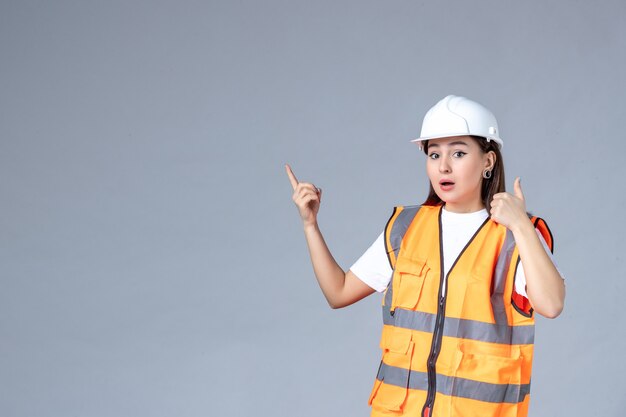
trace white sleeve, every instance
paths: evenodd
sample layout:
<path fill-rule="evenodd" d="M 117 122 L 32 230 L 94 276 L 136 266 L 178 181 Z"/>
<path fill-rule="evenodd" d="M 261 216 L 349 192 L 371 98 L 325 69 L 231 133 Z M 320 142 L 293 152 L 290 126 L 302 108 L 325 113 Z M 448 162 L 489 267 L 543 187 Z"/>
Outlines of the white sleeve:
<path fill-rule="evenodd" d="M 515 291 L 519 294 L 527 298 L 528 298 L 526 291 L 526 280 L 522 262 L 520 261 L 516 271 L 515 280 Z M 554 264 L 562 278 L 564 278 L 555 261 L 553 255 L 544 239 L 539 230 L 535 229 L 544 248 L 546 252 Z"/>
<path fill-rule="evenodd" d="M 387 255 L 384 242 L 384 230 L 367 250 L 349 269 L 363 282 L 378 292 L 383 292 L 387 287 L 391 279 L 392 271 Z"/>

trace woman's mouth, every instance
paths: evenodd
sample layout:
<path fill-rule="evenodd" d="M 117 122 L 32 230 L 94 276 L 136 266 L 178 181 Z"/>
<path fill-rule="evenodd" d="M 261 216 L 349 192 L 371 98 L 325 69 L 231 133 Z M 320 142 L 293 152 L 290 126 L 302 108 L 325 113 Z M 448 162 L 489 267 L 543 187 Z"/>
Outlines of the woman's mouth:
<path fill-rule="evenodd" d="M 445 179 L 444 179 L 439 182 L 439 183 L 441 190 L 445 191 L 449 191 L 452 190 L 455 184 L 455 183 L 449 180 Z"/>

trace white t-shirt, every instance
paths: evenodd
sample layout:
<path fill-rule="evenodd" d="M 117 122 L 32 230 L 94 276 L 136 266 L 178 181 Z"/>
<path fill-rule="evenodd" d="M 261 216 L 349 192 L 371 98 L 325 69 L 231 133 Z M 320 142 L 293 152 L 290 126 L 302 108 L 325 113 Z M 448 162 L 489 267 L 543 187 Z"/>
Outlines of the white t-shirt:
<path fill-rule="evenodd" d="M 444 277 L 446 276 L 453 263 L 470 239 L 482 224 L 488 216 L 486 209 L 470 213 L 457 213 L 446 211 L 445 206 L 441 212 L 444 267 Z M 389 284 L 393 272 L 388 259 L 384 241 L 384 230 L 367 250 L 350 268 L 356 276 L 369 286 L 379 292 L 383 292 Z M 526 281 L 522 263 L 520 262 L 516 271 L 515 282 L 515 289 L 517 293 L 527 298 L 526 288 Z M 536 230 L 541 242 L 554 264 L 554 258 L 540 232 Z"/>

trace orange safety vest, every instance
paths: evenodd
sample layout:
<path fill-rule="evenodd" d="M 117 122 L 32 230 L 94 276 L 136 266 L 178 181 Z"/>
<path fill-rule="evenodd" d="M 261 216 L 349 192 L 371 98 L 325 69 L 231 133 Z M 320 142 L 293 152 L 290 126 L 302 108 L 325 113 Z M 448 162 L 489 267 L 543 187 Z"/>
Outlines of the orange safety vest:
<path fill-rule="evenodd" d="M 368 402 L 372 407 L 371 416 L 470 417 L 526 417 L 528 412 L 534 337 L 534 318 L 532 309 L 526 299 L 513 291 L 515 272 L 520 259 L 512 231 L 488 218 L 474 234 L 444 278 L 441 236 L 441 205 L 433 206 L 396 206 L 385 228 L 385 243 L 393 274 L 383 298 L 383 327 L 380 345 L 383 352 L 375 382 Z M 553 239 L 545 221 L 537 217 L 530 218 L 553 251 Z M 441 288 L 446 285 L 445 296 Z"/>

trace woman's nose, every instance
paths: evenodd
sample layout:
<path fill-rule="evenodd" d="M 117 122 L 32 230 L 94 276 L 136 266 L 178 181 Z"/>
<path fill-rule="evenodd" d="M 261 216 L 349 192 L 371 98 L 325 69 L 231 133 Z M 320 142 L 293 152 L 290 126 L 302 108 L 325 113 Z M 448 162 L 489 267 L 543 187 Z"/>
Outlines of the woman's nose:
<path fill-rule="evenodd" d="M 442 157 L 440 157 L 439 160 L 439 171 L 442 173 L 446 173 L 450 172 L 450 166 L 448 158 Z"/>

